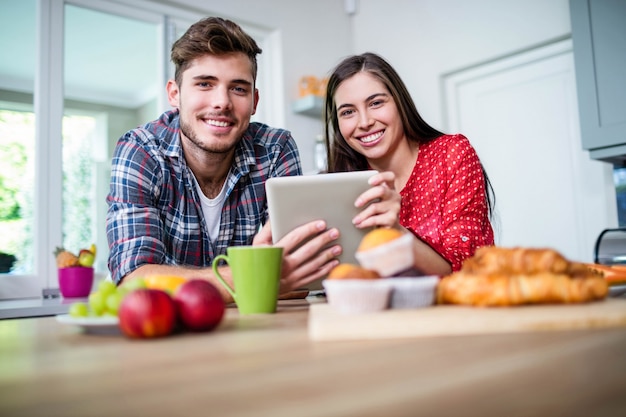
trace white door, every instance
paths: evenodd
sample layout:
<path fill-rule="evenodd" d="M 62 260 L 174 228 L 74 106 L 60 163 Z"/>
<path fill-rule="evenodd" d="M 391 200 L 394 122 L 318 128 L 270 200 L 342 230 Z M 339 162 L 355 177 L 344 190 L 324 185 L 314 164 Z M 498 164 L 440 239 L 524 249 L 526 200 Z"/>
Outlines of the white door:
<path fill-rule="evenodd" d="M 587 152 L 582 150 L 580 138 L 571 39 L 446 76 L 444 82 L 448 122 L 447 131 L 464 133 L 475 147 L 494 186 L 496 197 L 496 244 L 503 246 L 552 247 L 571 259 L 590 262 L 593 258 L 593 245 L 597 236 L 604 228 L 617 226 L 617 213 L 611 164 L 590 160 Z"/>

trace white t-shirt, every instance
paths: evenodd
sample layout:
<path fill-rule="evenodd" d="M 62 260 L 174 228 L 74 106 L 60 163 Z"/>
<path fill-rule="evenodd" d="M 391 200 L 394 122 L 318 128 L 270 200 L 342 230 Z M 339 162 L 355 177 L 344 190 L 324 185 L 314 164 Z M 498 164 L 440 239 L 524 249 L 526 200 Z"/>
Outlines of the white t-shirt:
<path fill-rule="evenodd" d="M 200 198 L 201 206 L 206 223 L 208 228 L 210 240 L 214 242 L 218 238 L 222 208 L 225 197 L 226 181 L 224 184 L 218 195 L 213 199 L 208 198 L 202 191 L 196 178 L 193 176 L 196 189 Z"/>

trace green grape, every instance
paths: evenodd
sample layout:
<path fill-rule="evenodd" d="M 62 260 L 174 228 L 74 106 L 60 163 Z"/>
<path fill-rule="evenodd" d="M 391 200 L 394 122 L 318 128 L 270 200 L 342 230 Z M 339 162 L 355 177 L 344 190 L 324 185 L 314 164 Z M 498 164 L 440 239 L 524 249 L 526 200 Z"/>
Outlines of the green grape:
<path fill-rule="evenodd" d="M 127 281 L 124 281 L 118 288 L 118 292 L 122 292 L 123 294 L 127 294 L 127 293 L 137 289 L 146 288 L 147 288 L 146 284 L 143 278 L 134 278 L 136 279 L 131 279 Z"/>
<path fill-rule="evenodd" d="M 101 292 L 97 291 L 90 294 L 88 300 L 89 306 L 92 312 L 95 316 L 99 316 L 103 315 L 106 310 L 106 299 Z"/>
<path fill-rule="evenodd" d="M 102 280 L 98 285 L 98 292 L 102 293 L 103 297 L 105 297 L 105 298 L 110 294 L 115 293 L 117 289 L 117 286 L 112 281 L 108 280 Z"/>
<path fill-rule="evenodd" d="M 79 318 L 80 317 L 87 317 L 89 314 L 89 308 L 87 304 L 82 302 L 77 302 L 70 305 L 69 312 L 70 316 L 73 317 Z"/>
<path fill-rule="evenodd" d="M 106 312 L 111 314 L 117 316 L 118 314 L 119 307 L 124 296 L 123 292 L 115 292 L 110 294 L 106 298 Z"/>

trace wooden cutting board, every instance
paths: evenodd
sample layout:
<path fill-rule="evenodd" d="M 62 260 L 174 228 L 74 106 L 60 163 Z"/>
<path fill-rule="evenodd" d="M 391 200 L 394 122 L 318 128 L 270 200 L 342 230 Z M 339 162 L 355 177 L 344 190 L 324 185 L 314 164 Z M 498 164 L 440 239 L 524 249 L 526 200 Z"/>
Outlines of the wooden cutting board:
<path fill-rule="evenodd" d="M 609 298 L 602 301 L 585 304 L 555 305 L 531 305 L 512 307 L 497 307 L 487 308 L 444 305 L 418 309 L 396 310 L 386 310 L 374 313 L 358 314 L 341 314 L 326 303 L 314 304 L 310 305 L 308 328 L 310 339 L 319 341 L 422 337 L 513 332 L 525 332 L 626 326 L 626 299 Z"/>

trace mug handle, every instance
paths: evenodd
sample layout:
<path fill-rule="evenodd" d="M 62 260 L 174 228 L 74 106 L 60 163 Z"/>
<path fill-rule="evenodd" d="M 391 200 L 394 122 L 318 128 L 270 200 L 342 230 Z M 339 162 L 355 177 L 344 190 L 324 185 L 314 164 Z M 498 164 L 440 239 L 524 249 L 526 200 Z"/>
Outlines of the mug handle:
<path fill-rule="evenodd" d="M 221 254 L 214 258 L 212 265 L 212 269 L 214 273 L 214 274 L 218 279 L 220 282 L 230 294 L 233 298 L 235 301 L 236 299 L 236 295 L 234 291 L 221 276 L 218 270 L 218 266 L 219 260 L 224 260 L 228 264 L 229 260 L 227 256 L 223 254 Z"/>

